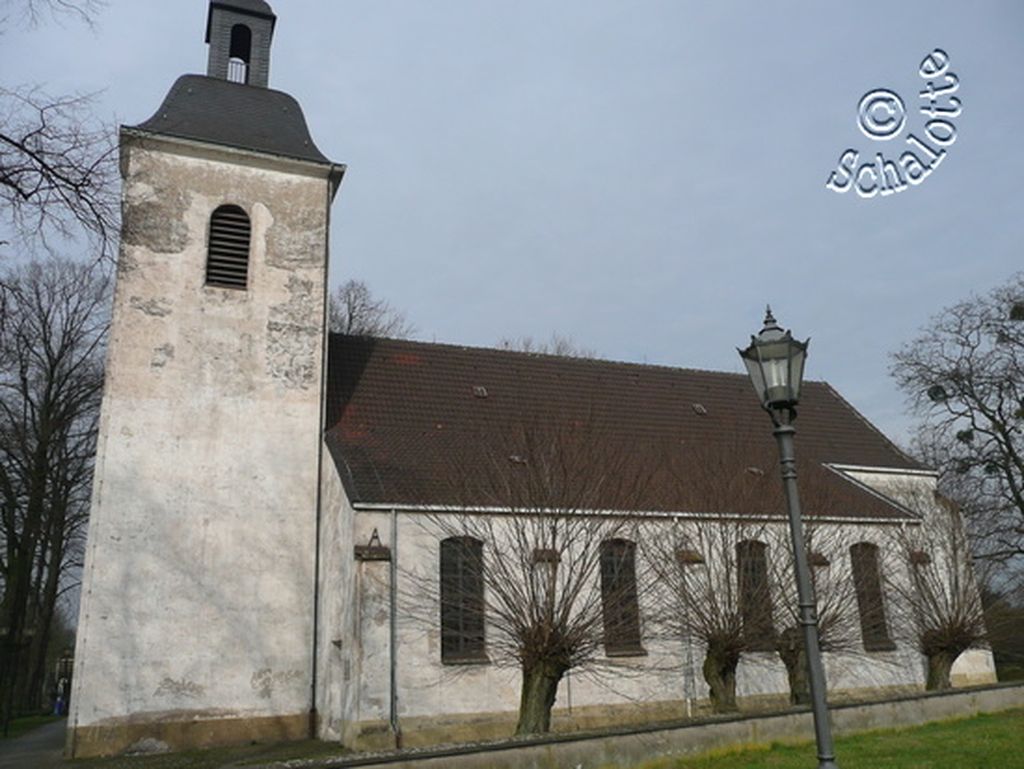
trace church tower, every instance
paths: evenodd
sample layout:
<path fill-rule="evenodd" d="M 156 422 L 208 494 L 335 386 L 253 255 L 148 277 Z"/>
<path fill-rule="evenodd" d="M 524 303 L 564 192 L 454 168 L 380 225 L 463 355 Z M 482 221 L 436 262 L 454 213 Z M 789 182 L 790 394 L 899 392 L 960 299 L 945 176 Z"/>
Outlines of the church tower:
<path fill-rule="evenodd" d="M 208 74 L 181 76 L 151 119 L 120 131 L 124 213 L 79 621 L 67 752 L 74 757 L 117 753 L 138 745 L 176 749 L 253 740 L 307 737 L 312 709 L 315 558 L 318 514 L 329 209 L 345 169 L 323 156 L 310 137 L 301 108 L 292 96 L 267 88 L 275 14 L 264 0 L 211 0 L 207 24 Z"/>

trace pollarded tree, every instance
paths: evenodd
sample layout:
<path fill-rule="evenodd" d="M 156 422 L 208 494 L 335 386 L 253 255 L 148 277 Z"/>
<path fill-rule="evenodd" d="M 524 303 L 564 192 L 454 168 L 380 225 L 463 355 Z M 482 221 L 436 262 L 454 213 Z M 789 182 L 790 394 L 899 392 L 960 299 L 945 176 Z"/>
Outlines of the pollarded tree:
<path fill-rule="evenodd" d="M 657 594 L 659 631 L 705 648 L 702 670 L 713 709 L 717 712 L 736 711 L 736 670 L 744 655 L 775 650 L 775 602 L 768 563 L 778 555 L 768 551 L 771 527 L 761 515 L 756 518 L 741 513 L 758 509 L 777 481 L 762 469 L 771 466 L 769 458 L 746 444 L 721 441 L 686 444 L 672 452 L 671 476 L 678 491 L 665 489 L 669 497 L 691 497 L 700 510 L 674 522 L 669 536 L 646 536 L 643 541 L 645 558 L 660 588 Z"/>
<path fill-rule="evenodd" d="M 644 552 L 660 587 L 656 612 L 661 629 L 689 644 L 699 644 L 705 649 L 701 668 L 713 710 L 720 713 L 736 711 L 736 672 L 743 655 L 773 650 L 775 640 L 772 598 L 768 572 L 766 526 L 749 521 L 695 518 L 677 524 L 663 537 L 644 537 Z"/>
<path fill-rule="evenodd" d="M 890 603 L 895 614 L 897 632 L 909 633 L 909 639 L 927 659 L 927 690 L 949 689 L 951 668 L 959 656 L 969 649 L 987 647 L 988 632 L 978 579 L 967 535 L 957 505 L 940 495 L 921 488 L 908 488 L 899 492 L 900 501 L 922 517 L 922 524 L 891 529 L 889 546 L 898 556 L 898 562 L 883 570 L 885 583 L 890 593 L 897 598 Z"/>
<path fill-rule="evenodd" d="M 822 523 L 813 518 L 805 518 L 805 544 L 815 597 L 819 646 L 822 652 L 862 653 L 863 649 L 858 610 L 859 603 L 872 600 L 870 594 L 857 595 L 855 583 L 846 567 L 853 538 L 842 525 Z M 795 565 L 788 533 L 773 529 L 775 557 L 771 560 L 772 582 L 777 594 L 781 629 L 776 636 L 776 651 L 786 667 L 791 705 L 811 703 L 806 653 L 800 619 L 795 577 Z"/>
<path fill-rule="evenodd" d="M 996 560 L 1024 556 L 1024 273 L 1019 273 L 985 295 L 973 297 L 944 309 L 918 337 L 893 355 L 892 373 L 923 423 L 916 442 L 926 462 L 940 470 L 941 489 L 960 504 L 972 534 L 979 534 L 977 554 Z"/>
<path fill-rule="evenodd" d="M 436 626 L 440 610 L 442 660 L 452 663 L 488 660 L 497 665 L 516 666 L 522 673 L 517 735 L 550 731 L 552 709 L 560 683 L 568 671 L 599 666 L 602 647 L 608 657 L 642 654 L 640 608 L 643 585 L 637 578 L 634 525 L 621 511 L 633 510 L 654 468 L 637 468 L 629 446 L 605 433 L 592 419 L 567 423 L 539 419 L 529 422 L 489 427 L 486 437 L 475 443 L 475 456 L 461 457 L 451 509 L 431 516 L 423 523 L 429 539 L 440 548 L 440 583 L 432 573 L 409 571 L 405 576 L 412 587 L 406 613 L 425 626 Z M 426 605 L 424 595 L 436 596 L 436 604 Z"/>

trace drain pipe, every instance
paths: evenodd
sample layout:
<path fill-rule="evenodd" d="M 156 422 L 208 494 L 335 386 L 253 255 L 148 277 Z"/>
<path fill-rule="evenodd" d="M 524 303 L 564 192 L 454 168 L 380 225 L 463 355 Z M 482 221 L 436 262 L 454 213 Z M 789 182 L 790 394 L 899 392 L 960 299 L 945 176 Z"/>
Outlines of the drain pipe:
<path fill-rule="evenodd" d="M 398 713 L 397 670 L 397 572 L 398 550 L 398 518 L 396 508 L 391 508 L 391 558 L 389 564 L 389 629 L 390 697 L 389 722 L 395 741 L 395 749 L 402 748 L 402 737 Z"/>

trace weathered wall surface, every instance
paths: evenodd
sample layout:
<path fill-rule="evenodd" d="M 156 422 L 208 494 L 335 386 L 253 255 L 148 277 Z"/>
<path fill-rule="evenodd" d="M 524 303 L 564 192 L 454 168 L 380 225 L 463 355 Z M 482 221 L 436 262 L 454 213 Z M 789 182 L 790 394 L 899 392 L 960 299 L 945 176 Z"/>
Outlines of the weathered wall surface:
<path fill-rule="evenodd" d="M 70 738 L 75 755 L 117 751 L 148 735 L 177 747 L 191 739 L 174 725 L 221 722 L 206 729 L 205 742 L 249 738 L 254 730 L 280 736 L 302 735 L 310 705 L 314 550 L 328 190 L 325 169 L 126 134 L 122 148 L 125 230 L 116 288 L 78 636 Z M 249 288 L 244 291 L 205 287 L 206 241 L 210 212 L 227 202 L 244 208 L 252 222 Z"/>
<path fill-rule="evenodd" d="M 409 746 L 507 736 L 513 732 L 520 694 L 520 674 L 512 660 L 494 658 L 487 664 L 445 664 L 441 663 L 438 594 L 439 535 L 426 514 L 409 511 L 399 512 L 397 548 L 390 540 L 390 515 L 387 511 L 357 510 L 354 515 L 353 540 L 365 544 L 376 528 L 384 545 L 392 546 L 398 565 L 397 700 L 403 745 Z M 700 672 L 705 649 L 697 642 L 688 647 L 683 638 L 659 638 L 651 631 L 644 636 L 645 656 L 606 659 L 601 653 L 592 671 L 571 671 L 559 687 L 554 713 L 554 729 L 561 731 L 679 718 L 707 709 L 707 686 Z M 353 679 L 358 685 L 358 699 L 344 737 L 346 744 L 370 749 L 395 745 L 388 723 L 387 564 L 359 564 L 353 644 L 360 656 Z M 895 629 L 896 651 L 825 654 L 826 671 L 833 699 L 842 699 L 839 689 L 860 697 L 873 693 L 919 691 L 924 684 L 922 659 Z M 789 689 L 785 669 L 775 653 L 746 654 L 737 672 L 737 693 L 747 706 L 784 704 Z M 854 524 L 841 527 L 848 542 L 869 541 L 885 549 L 886 537 L 877 526 Z M 831 564 L 839 579 L 850 579 L 848 558 Z M 655 609 L 648 605 L 641 608 L 647 622 Z M 776 625 L 781 626 L 784 613 L 776 609 Z M 774 542 L 786 541 L 781 527 Z M 655 529 L 673 525 L 664 519 Z M 351 559 L 351 546 L 341 557 Z"/>
<path fill-rule="evenodd" d="M 352 531 L 353 512 L 344 491 L 334 463 L 326 456 L 323 465 L 321 515 L 320 614 L 317 651 L 318 656 L 317 706 L 319 719 L 318 736 L 323 740 L 339 741 L 344 739 L 347 725 L 355 719 L 358 668 L 361 658 L 357 641 L 358 633 L 357 593 L 355 588 Z"/>
<path fill-rule="evenodd" d="M 932 473 L 908 475 L 869 469 L 848 469 L 844 472 L 858 482 L 880 493 L 897 500 L 922 518 L 922 526 L 943 527 L 952 525 L 952 519 L 937 508 L 934 497 L 937 486 L 936 476 Z M 956 660 L 951 671 L 951 681 L 954 686 L 969 686 L 993 683 L 997 680 L 994 658 L 990 649 L 979 648 L 966 651 Z M 934 551 L 928 554 L 934 561 L 935 567 L 940 568 L 947 559 L 954 556 L 948 553 Z M 949 535 L 940 534 L 931 538 L 937 545 L 950 544 Z M 895 568 L 906 569 L 905 563 L 894 564 Z"/>

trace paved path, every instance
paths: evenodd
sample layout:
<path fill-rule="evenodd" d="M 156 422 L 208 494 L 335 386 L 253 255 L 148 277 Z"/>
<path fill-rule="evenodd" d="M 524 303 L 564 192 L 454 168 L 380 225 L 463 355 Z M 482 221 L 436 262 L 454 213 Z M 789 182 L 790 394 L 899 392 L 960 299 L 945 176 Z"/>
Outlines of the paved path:
<path fill-rule="evenodd" d="M 55 769 L 62 766 L 62 754 L 64 743 L 66 721 L 62 719 L 45 725 L 15 739 L 0 741 L 0 769 Z"/>

